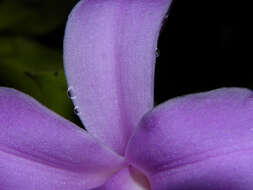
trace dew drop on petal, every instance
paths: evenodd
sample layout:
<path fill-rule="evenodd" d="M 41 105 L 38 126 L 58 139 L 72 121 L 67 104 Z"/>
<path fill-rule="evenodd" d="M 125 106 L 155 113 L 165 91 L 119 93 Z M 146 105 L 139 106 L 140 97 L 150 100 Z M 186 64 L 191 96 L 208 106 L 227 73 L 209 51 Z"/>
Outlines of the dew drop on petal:
<path fill-rule="evenodd" d="M 73 87 L 69 87 L 67 90 L 67 94 L 70 99 L 75 99 L 76 97 L 75 95 L 74 97 L 73 91 Z"/>
<path fill-rule="evenodd" d="M 75 106 L 74 109 L 74 113 L 77 115 L 81 114 L 80 113 L 79 107 L 77 106 Z"/>
<path fill-rule="evenodd" d="M 156 57 L 159 57 L 160 55 L 160 50 L 157 48 L 155 53 Z"/>

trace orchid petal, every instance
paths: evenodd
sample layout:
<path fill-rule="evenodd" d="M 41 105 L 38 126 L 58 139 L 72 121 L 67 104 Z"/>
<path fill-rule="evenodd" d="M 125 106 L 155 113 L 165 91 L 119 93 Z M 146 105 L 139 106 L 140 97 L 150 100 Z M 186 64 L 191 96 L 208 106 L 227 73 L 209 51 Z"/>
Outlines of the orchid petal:
<path fill-rule="evenodd" d="M 80 110 L 79 115 L 87 130 L 97 137 L 103 142 L 111 147 L 117 152 L 123 155 L 127 142 L 131 135 L 133 130 L 143 115 L 153 107 L 153 99 L 155 51 L 161 23 L 170 3 L 171 0 L 140 0 L 136 1 L 130 0 L 81 0 L 73 10 L 69 17 L 65 33 L 64 46 L 64 62 L 67 79 L 75 106 Z"/>
<path fill-rule="evenodd" d="M 150 190 L 150 186 L 146 178 L 136 170 L 134 168 L 130 167 L 128 168 L 124 168 L 119 172 L 116 174 L 103 185 L 93 190 L 126 190 Z"/>
<path fill-rule="evenodd" d="M 153 190 L 188 190 L 192 189 L 197 190 L 248 190 L 253 188 L 253 116 L 253 93 L 251 90 L 238 88 L 223 88 L 208 92 L 185 96 L 173 99 L 159 106 L 145 116 L 129 143 L 126 154 L 127 160 L 144 173 L 149 179 Z"/>
<path fill-rule="evenodd" d="M 118 170 L 122 167 L 124 162 L 122 158 L 98 142 L 94 138 L 78 127 L 47 109 L 30 97 L 13 89 L 4 88 L 0 88 L 0 183 L 0 190 L 43 190 L 47 189 L 62 190 L 83 190 L 99 186 L 103 183 Z"/>

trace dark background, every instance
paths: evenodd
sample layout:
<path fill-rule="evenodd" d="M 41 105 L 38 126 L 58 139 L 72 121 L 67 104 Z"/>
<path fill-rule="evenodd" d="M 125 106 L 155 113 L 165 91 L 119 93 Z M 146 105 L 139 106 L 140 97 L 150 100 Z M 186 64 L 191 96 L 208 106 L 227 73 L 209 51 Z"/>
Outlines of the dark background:
<path fill-rule="evenodd" d="M 236 86 L 237 87 L 244 87 L 253 88 L 253 78 L 251 66 L 253 61 L 252 56 L 252 21 L 249 20 L 252 18 L 252 6 L 241 1 L 227 1 L 221 0 L 217 1 L 201 0 L 203 1 L 189 0 L 175 0 L 169 12 L 170 13 L 159 40 L 160 54 L 158 61 L 156 73 L 156 86 L 155 93 L 157 102 L 162 102 L 169 98 L 180 95 L 196 92 L 210 90 L 215 88 Z"/>
<path fill-rule="evenodd" d="M 241 1 L 234 2 L 221 0 L 217 2 L 206 0 L 174 0 L 170 9 L 159 39 L 158 45 L 160 54 L 157 59 L 155 85 L 155 100 L 157 104 L 176 96 L 218 88 L 231 86 L 253 88 L 253 76 L 251 71 L 252 57 L 252 46 L 251 11 L 253 7 L 245 4 Z M 67 118 L 78 123 L 78 119 L 74 116 L 72 105 L 66 94 L 66 87 L 62 64 L 62 45 L 64 29 L 67 16 L 72 8 L 76 4 L 77 0 L 63 0 L 59 1 L 47 0 L 0 0 L 0 86 L 13 87 L 31 95 L 50 108 Z"/>

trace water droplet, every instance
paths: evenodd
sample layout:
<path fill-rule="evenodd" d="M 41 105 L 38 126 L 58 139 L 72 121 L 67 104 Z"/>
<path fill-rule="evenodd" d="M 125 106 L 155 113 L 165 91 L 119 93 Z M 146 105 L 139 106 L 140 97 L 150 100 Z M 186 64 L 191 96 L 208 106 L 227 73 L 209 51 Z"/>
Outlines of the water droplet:
<path fill-rule="evenodd" d="M 69 87 L 67 90 L 67 94 L 70 99 L 75 99 L 76 97 L 75 95 L 74 97 L 73 91 L 73 87 Z"/>
<path fill-rule="evenodd" d="M 79 107 L 77 106 L 75 106 L 74 109 L 74 113 L 77 115 L 81 114 L 80 113 Z"/>
<path fill-rule="evenodd" d="M 160 55 L 160 50 L 158 49 L 157 48 L 155 53 L 156 57 L 159 57 Z"/>

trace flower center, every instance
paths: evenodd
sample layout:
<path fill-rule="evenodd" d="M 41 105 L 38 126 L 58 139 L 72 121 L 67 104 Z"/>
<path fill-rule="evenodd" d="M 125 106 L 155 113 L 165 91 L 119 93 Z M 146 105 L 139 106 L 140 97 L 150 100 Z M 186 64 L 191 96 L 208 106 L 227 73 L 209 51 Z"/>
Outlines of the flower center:
<path fill-rule="evenodd" d="M 136 190 L 138 189 L 139 190 L 151 190 L 151 188 L 148 178 L 141 172 L 132 166 L 129 166 L 129 168 L 130 174 L 132 178 L 136 184 L 137 188 Z"/>

